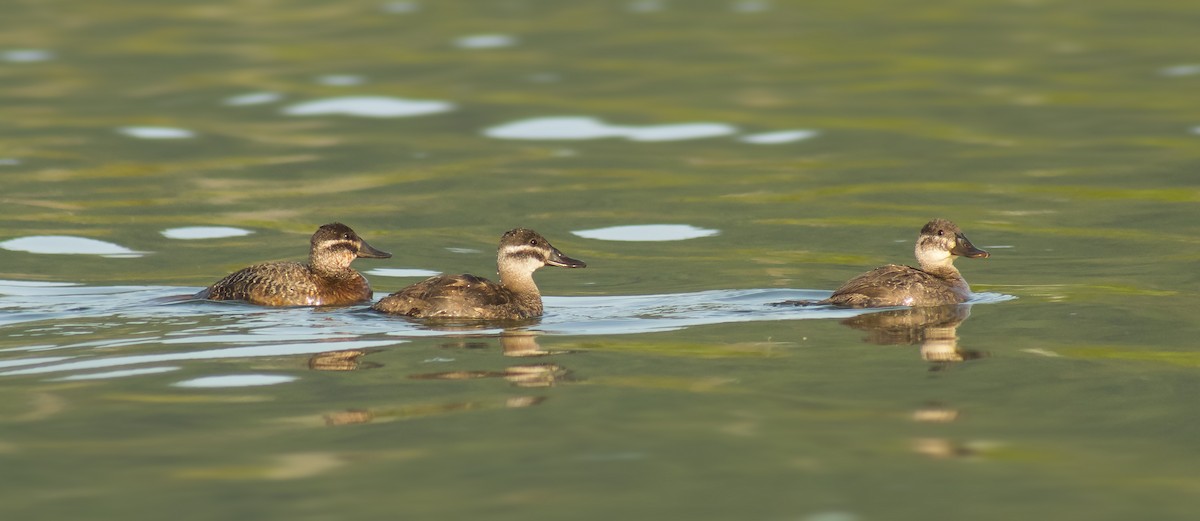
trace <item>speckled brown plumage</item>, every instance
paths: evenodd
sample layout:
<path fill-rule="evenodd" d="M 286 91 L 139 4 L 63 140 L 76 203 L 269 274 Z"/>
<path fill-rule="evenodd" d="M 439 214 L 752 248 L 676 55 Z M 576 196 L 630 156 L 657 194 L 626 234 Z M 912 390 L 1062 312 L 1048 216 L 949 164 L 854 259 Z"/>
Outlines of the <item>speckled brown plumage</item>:
<path fill-rule="evenodd" d="M 366 278 L 349 267 L 354 258 L 388 258 L 392 254 L 377 250 L 365 242 L 351 228 L 339 223 L 332 223 L 320 227 L 310 240 L 310 255 L 308 263 L 286 262 L 275 262 L 256 264 L 233 273 L 197 294 L 198 298 L 214 300 L 239 300 L 266 306 L 321 306 L 354 304 L 369 301 L 373 295 Z"/>
<path fill-rule="evenodd" d="M 476 318 L 493 318 L 522 319 L 540 316 L 544 311 L 539 293 L 521 295 L 494 281 L 468 274 L 433 277 L 412 285 L 385 297 L 373 306 L 376 311 L 415 317 Z"/>
<path fill-rule="evenodd" d="M 402 289 L 385 297 L 371 307 L 375 310 L 391 314 L 425 318 L 459 318 L 505 320 L 523 319 L 542 316 L 543 308 L 540 293 L 532 277 L 534 271 L 545 265 L 575 268 L 586 267 L 585 263 L 565 256 L 540 235 L 529 229 L 513 229 L 503 235 L 498 250 L 499 283 L 469 274 L 436 276 Z"/>
<path fill-rule="evenodd" d="M 851 279 L 838 288 L 824 303 L 851 307 L 924 306 L 965 302 L 970 295 L 970 290 L 963 278 L 957 272 L 935 275 L 910 266 L 894 265 L 885 265 Z"/>

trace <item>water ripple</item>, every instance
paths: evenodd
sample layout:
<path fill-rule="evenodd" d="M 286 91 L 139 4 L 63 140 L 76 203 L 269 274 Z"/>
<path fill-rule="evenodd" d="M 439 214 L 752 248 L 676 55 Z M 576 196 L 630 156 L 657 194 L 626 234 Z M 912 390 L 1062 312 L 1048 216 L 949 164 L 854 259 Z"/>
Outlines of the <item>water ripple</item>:
<path fill-rule="evenodd" d="M 187 129 L 171 127 L 145 126 L 128 126 L 117 128 L 118 132 L 127 136 L 142 139 L 160 140 L 167 139 L 186 139 L 195 137 L 195 132 Z"/>
<path fill-rule="evenodd" d="M 234 96 L 224 99 L 223 104 L 230 106 L 247 106 L 272 103 L 283 99 L 284 95 L 274 92 L 255 92 Z"/>
<path fill-rule="evenodd" d="M 508 47 L 516 45 L 517 39 L 511 35 L 501 34 L 479 34 L 460 37 L 453 42 L 456 47 L 467 49 L 484 49 Z"/>
<path fill-rule="evenodd" d="M 742 142 L 752 144 L 768 145 L 773 144 L 783 144 L 810 139 L 819 135 L 819 132 L 814 130 L 800 129 L 798 130 L 788 130 L 746 135 L 738 139 Z"/>
<path fill-rule="evenodd" d="M 202 377 L 178 382 L 172 385 L 177 387 L 194 388 L 218 388 L 272 385 L 295 381 L 297 377 L 285 375 L 242 374 L 238 375 L 229 375 Z"/>
<path fill-rule="evenodd" d="M 197 288 L 161 287 L 96 287 L 59 283 L 0 281 L 0 327 L 5 328 L 4 338 L 18 346 L 0 349 L 0 377 L 65 373 L 72 379 L 99 379 L 165 372 L 177 362 L 305 355 L 337 351 L 373 349 L 397 345 L 414 338 L 470 335 L 501 336 L 519 330 L 555 335 L 623 335 L 677 330 L 696 326 L 727 323 L 814 319 L 842 319 L 880 310 L 847 309 L 824 306 L 773 306 L 769 304 L 790 300 L 818 300 L 829 296 L 829 291 L 794 289 L 713 290 L 687 293 L 643 295 L 544 297 L 546 312 L 543 318 L 515 326 L 467 321 L 463 324 L 434 324 L 378 314 L 361 307 L 324 309 L 302 308 L 264 308 L 243 303 L 198 301 L 189 297 Z M 971 303 L 1000 302 L 1014 297 L 995 293 L 977 293 Z"/>
<path fill-rule="evenodd" d="M 402 339 L 381 341 L 308 342 L 285 344 L 273 344 L 244 347 L 214 349 L 179 353 L 101 357 L 0 372 L 0 376 L 22 375 L 93 369 L 175 361 L 246 358 L 284 356 L 310 354 L 340 350 L 374 348 L 404 343 Z"/>
<path fill-rule="evenodd" d="M 375 118 L 389 118 L 418 116 L 446 112 L 454 109 L 455 105 L 449 102 L 433 100 L 415 100 L 378 96 L 357 96 L 320 99 L 290 105 L 283 110 L 285 115 L 299 116 L 342 115 Z"/>
<path fill-rule="evenodd" d="M 574 235 L 585 238 L 601 240 L 650 242 L 655 241 L 673 241 L 714 236 L 720 234 L 719 230 L 699 228 L 691 225 L 659 224 L 649 225 L 629 225 L 587 230 L 571 231 Z"/>
<path fill-rule="evenodd" d="M 521 120 L 485 129 L 484 134 L 491 138 L 518 140 L 587 140 L 620 137 L 634 141 L 649 142 L 687 140 L 729 135 L 738 132 L 737 128 L 729 124 L 705 122 L 639 126 L 623 125 L 613 125 L 592 117 L 580 116 L 556 116 Z"/>
<path fill-rule="evenodd" d="M 15 251 L 43 254 L 83 254 L 119 258 L 139 257 L 145 254 L 119 245 L 94 239 L 70 236 L 51 236 L 29 236 L 16 238 L 0 242 L 0 248 Z"/>
<path fill-rule="evenodd" d="M 206 239 L 235 237 L 248 235 L 253 233 L 252 231 L 233 227 L 199 226 L 193 226 L 189 227 L 180 227 L 163 230 L 161 234 L 165 237 L 173 239 L 188 240 Z"/>
<path fill-rule="evenodd" d="M 14 49 L 0 52 L 0 61 L 12 63 L 33 63 L 53 60 L 56 56 L 52 51 L 41 49 Z"/>

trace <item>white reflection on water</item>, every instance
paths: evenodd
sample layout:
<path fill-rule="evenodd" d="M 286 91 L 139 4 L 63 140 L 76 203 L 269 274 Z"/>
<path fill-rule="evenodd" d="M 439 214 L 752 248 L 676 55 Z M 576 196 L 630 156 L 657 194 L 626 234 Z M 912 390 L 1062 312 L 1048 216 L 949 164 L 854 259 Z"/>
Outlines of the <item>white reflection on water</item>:
<path fill-rule="evenodd" d="M 309 342 L 282 344 L 273 344 L 173 353 L 103 357 L 90 358 L 29 368 L 0 372 L 0 376 L 50 373 L 54 372 L 83 370 L 173 361 L 227 359 L 283 356 L 309 354 L 338 350 L 375 348 L 403 343 L 403 340 L 373 341 Z"/>
<path fill-rule="evenodd" d="M 737 127 L 722 123 L 682 123 L 678 124 L 658 125 L 638 127 L 628 127 L 626 131 L 626 137 L 632 141 L 649 142 L 697 139 L 731 135 L 738 131 Z"/>
<path fill-rule="evenodd" d="M 583 116 L 560 116 L 528 119 L 500 125 L 485 130 L 484 134 L 489 137 L 501 139 L 532 140 L 586 140 L 618 137 L 640 142 L 671 141 L 707 138 L 734 134 L 739 130 L 730 124 L 705 122 L 639 126 L 619 125 L 611 125 L 596 118 Z"/>
<path fill-rule="evenodd" d="M 342 115 L 375 118 L 389 118 L 418 116 L 446 112 L 455 109 L 454 103 L 435 100 L 416 100 L 378 96 L 352 96 L 321 99 L 293 104 L 282 110 L 284 114 L 294 116 Z"/>
<path fill-rule="evenodd" d="M 513 46 L 517 43 L 517 39 L 511 35 L 499 34 L 479 34 L 460 37 L 453 42 L 456 47 L 468 49 L 478 49 L 497 48 Z"/>
<path fill-rule="evenodd" d="M 591 117 L 546 117 L 517 121 L 486 129 L 483 133 L 489 137 L 504 139 L 581 140 L 620 137 L 624 135 L 624 127 L 613 126 Z"/>
<path fill-rule="evenodd" d="M 359 75 L 341 74 L 322 75 L 316 79 L 317 83 L 328 86 L 351 86 L 360 85 L 366 82 L 366 78 Z"/>
<path fill-rule="evenodd" d="M 88 238 L 69 236 L 27 236 L 0 242 L 0 248 L 12 251 L 18 251 L 41 254 L 76 254 L 97 255 L 113 258 L 123 258 L 142 257 L 146 252 L 138 252 L 113 243 Z"/>
<path fill-rule="evenodd" d="M 63 282 L 29 281 L 0 280 L 0 294 L 20 294 L 18 293 L 8 293 L 5 291 L 13 288 L 45 288 L 64 287 L 81 286 L 77 283 Z"/>
<path fill-rule="evenodd" d="M 189 240 L 235 237 L 248 235 L 253 233 L 252 231 L 231 227 L 221 227 L 193 226 L 191 227 L 182 227 L 163 230 L 161 234 L 165 237 L 173 239 Z"/>
<path fill-rule="evenodd" d="M 40 49 L 14 49 L 0 52 L 0 61 L 12 63 L 32 63 L 48 61 L 54 59 L 55 54 L 51 51 Z"/>
<path fill-rule="evenodd" d="M 272 385 L 294 381 L 299 378 L 293 376 L 281 375 L 251 374 L 240 374 L 238 375 L 228 375 L 203 377 L 177 382 L 172 386 L 190 388 L 218 388 Z"/>
<path fill-rule="evenodd" d="M 230 97 L 225 99 L 223 103 L 230 106 L 244 106 L 264 104 L 276 102 L 284 98 L 282 94 L 274 92 L 254 92 Z"/>
<path fill-rule="evenodd" d="M 714 122 L 701 122 L 635 126 L 610 124 L 598 118 L 586 116 L 552 116 L 520 120 L 487 128 L 483 132 L 486 136 L 499 139 L 522 140 L 583 140 L 621 138 L 639 142 L 677 141 L 718 137 L 737 134 L 740 130 L 732 125 Z M 744 135 L 737 140 L 745 143 L 763 145 L 790 143 L 810 139 L 819 135 L 819 131 L 807 129 L 793 129 Z"/>
<path fill-rule="evenodd" d="M 799 129 L 797 130 L 789 130 L 746 135 L 740 138 L 739 141 L 751 144 L 781 144 L 788 143 L 810 139 L 819 135 L 819 132 L 814 130 Z"/>
<path fill-rule="evenodd" d="M 1159 74 L 1168 77 L 1176 77 L 1196 75 L 1200 75 L 1200 64 L 1189 64 L 1185 65 L 1179 65 L 1167 67 L 1159 70 Z"/>
<path fill-rule="evenodd" d="M 55 362 L 72 358 L 73 357 L 34 357 L 30 358 L 26 358 L 7 360 L 0 360 L 0 368 L 19 367 L 29 365 L 35 365 L 45 363 Z"/>
<path fill-rule="evenodd" d="M 195 137 L 195 133 L 189 130 L 175 127 L 145 126 L 127 126 L 117 128 L 117 132 L 127 136 L 142 139 L 160 140 L 179 139 L 186 139 Z"/>
<path fill-rule="evenodd" d="M 720 234 L 719 230 L 706 229 L 688 225 L 666 224 L 651 224 L 649 225 L 630 225 L 586 230 L 574 231 L 570 233 L 580 237 L 592 239 L 616 241 L 674 241 L 713 236 Z"/>

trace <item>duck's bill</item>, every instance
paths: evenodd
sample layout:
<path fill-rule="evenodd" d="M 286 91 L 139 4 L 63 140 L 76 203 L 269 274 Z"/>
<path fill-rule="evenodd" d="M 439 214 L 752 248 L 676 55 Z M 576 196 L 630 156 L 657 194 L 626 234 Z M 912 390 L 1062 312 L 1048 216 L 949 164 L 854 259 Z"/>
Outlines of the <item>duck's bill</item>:
<path fill-rule="evenodd" d="M 951 254 L 970 258 L 986 258 L 990 256 L 989 252 L 977 248 L 962 234 L 956 235 L 956 244 L 951 250 Z"/>
<path fill-rule="evenodd" d="M 392 254 L 387 252 L 376 249 L 364 241 L 362 242 L 358 252 L 357 257 L 362 258 L 388 258 L 392 257 Z"/>
<path fill-rule="evenodd" d="M 586 267 L 586 263 L 582 261 L 565 256 L 561 252 L 554 248 L 550 257 L 546 262 L 547 265 L 560 267 L 573 268 L 582 268 Z"/>

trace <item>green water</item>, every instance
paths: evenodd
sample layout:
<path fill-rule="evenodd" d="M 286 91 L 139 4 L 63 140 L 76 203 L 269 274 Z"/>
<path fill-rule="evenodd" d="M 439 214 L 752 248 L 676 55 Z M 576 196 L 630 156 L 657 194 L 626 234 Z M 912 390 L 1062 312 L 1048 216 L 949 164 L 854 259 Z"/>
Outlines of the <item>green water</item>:
<path fill-rule="evenodd" d="M 105 240 L 146 255 L 123 258 L 0 250 L 0 517 L 4 519 L 744 519 L 834 521 L 886 519 L 1193 519 L 1200 504 L 1200 475 L 1195 462 L 1200 239 L 1200 134 L 1200 56 L 1194 49 L 1200 6 L 1169 1 L 635 2 L 106 2 L 14 0 L 0 16 L 0 240 L 59 235 Z M 357 261 L 358 269 L 401 268 L 494 274 L 494 243 L 508 227 L 531 226 L 588 269 L 539 271 L 548 316 L 514 331 L 446 332 L 350 310 L 271 310 L 203 303 L 163 304 L 255 261 L 302 258 L 312 230 L 338 219 L 394 258 Z M 974 289 L 988 295 L 960 325 L 906 335 L 926 345 L 876 343 L 884 333 L 845 326 L 850 316 L 769 309 L 763 302 L 828 289 L 876 264 L 911 262 L 911 243 L 923 222 L 938 216 L 955 220 L 992 258 L 957 262 Z M 484 132 L 515 121 L 582 115 L 622 127 L 716 122 L 737 128 L 730 135 L 669 141 L 498 139 Z M 283 111 L 300 103 L 351 95 L 453 102 L 454 110 L 412 117 L 292 116 Z M 634 242 L 588 239 L 571 232 L 637 224 L 685 224 L 721 233 L 685 241 Z M 295 378 L 275 385 L 192 388 L 175 385 L 196 378 L 246 374 Z M 241 237 L 178 241 L 160 232 L 187 226 L 229 226 L 255 232 Z M 746 136 L 799 129 L 819 132 L 811 138 L 772 146 L 741 142 Z M 168 127 L 191 132 L 183 139 L 143 139 L 120 133 L 124 127 Z M 511 46 L 464 49 L 457 39 L 487 33 L 511 36 Z M 369 276 L 378 297 L 419 279 Z M 226 100 L 253 93 L 274 93 L 279 99 L 241 106 Z M 162 371 L 92 379 L 68 379 L 131 368 Z M 949 361 L 932 347 L 954 343 L 967 361 Z M 360 356 L 320 355 L 320 343 Z M 513 357 L 534 347 L 552 354 Z"/>

